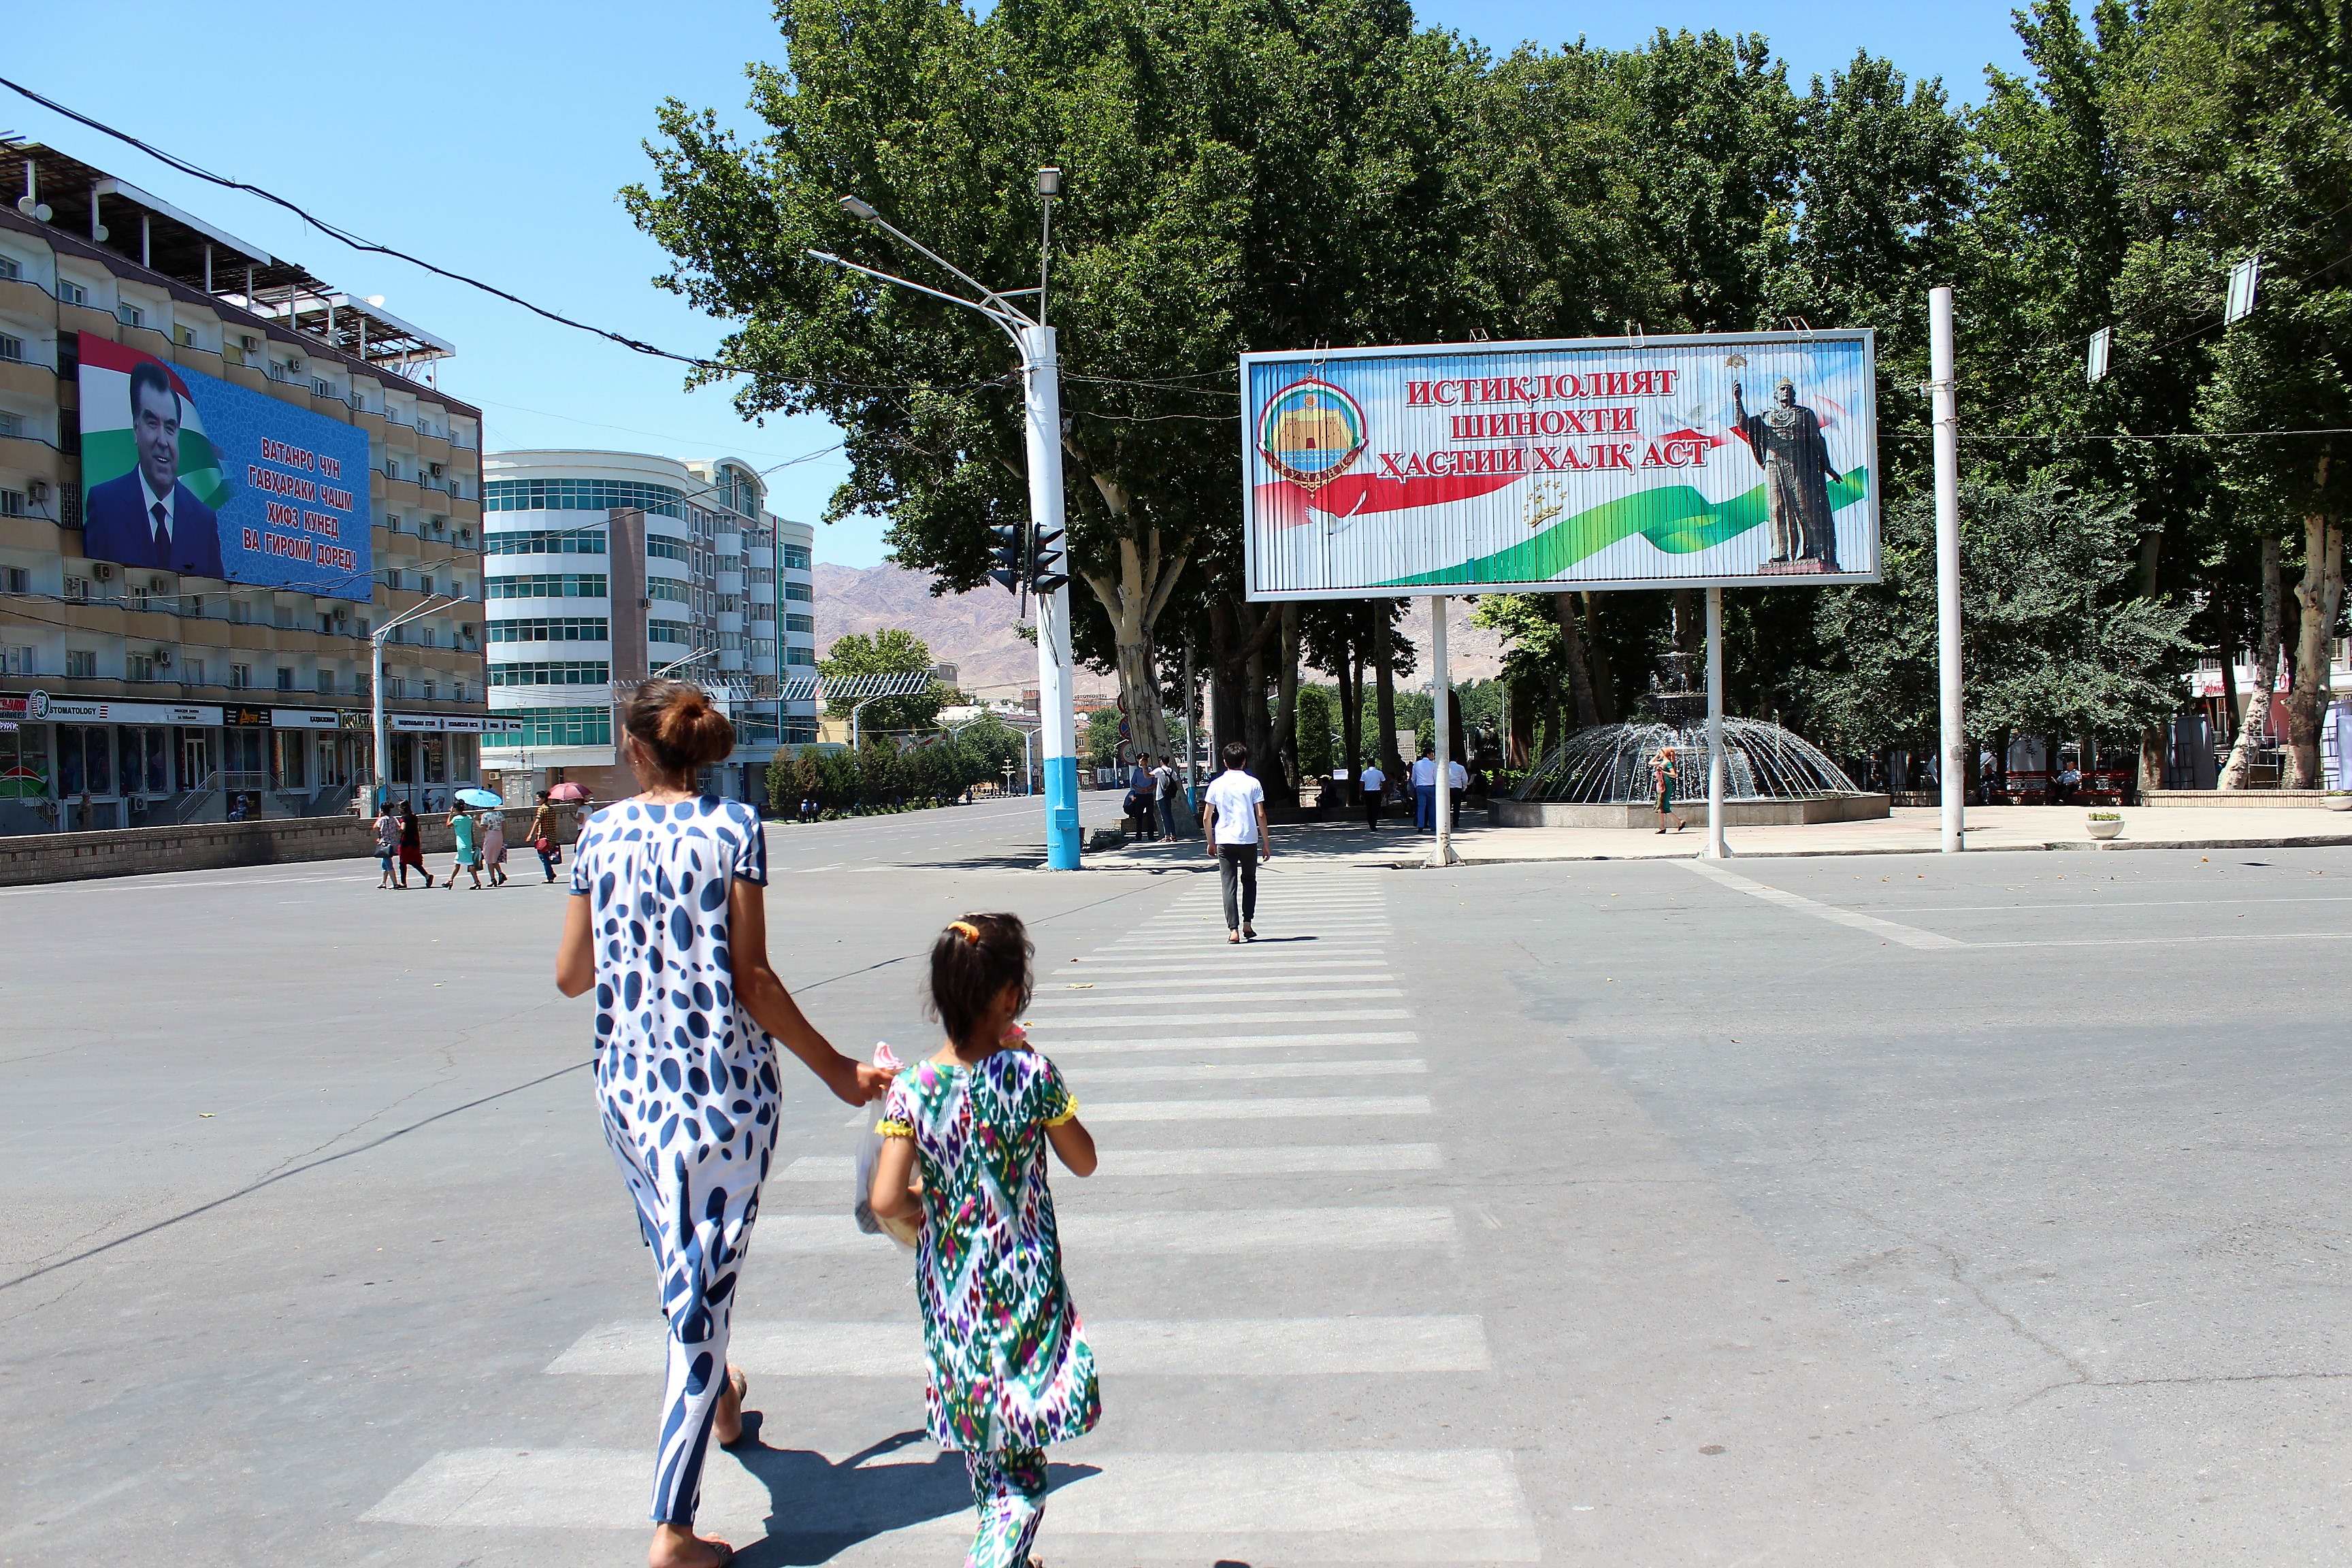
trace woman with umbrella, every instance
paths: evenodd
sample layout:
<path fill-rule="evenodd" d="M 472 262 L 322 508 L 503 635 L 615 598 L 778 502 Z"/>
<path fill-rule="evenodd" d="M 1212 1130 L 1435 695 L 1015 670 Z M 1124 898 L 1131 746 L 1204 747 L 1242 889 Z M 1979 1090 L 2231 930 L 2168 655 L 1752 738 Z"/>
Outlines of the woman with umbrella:
<path fill-rule="evenodd" d="M 488 873 L 490 886 L 496 888 L 509 880 L 504 868 L 508 847 L 504 825 L 503 798 L 483 788 L 460 791 L 457 798 L 467 806 L 481 811 L 479 842 L 482 868 Z"/>
<path fill-rule="evenodd" d="M 478 890 L 484 887 L 481 876 L 481 856 L 477 840 L 478 826 L 468 806 L 461 798 L 454 806 L 449 818 L 455 849 L 455 858 L 446 886 L 456 888 L 457 872 L 462 869 L 471 872 L 473 887 Z"/>

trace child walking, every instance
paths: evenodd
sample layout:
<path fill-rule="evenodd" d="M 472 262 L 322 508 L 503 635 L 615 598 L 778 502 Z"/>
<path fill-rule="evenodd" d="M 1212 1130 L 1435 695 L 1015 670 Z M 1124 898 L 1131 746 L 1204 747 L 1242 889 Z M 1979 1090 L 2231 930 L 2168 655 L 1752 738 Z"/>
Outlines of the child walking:
<path fill-rule="evenodd" d="M 898 1075 L 884 1105 L 883 1146 L 868 1198 L 877 1217 L 921 1220 L 916 1276 L 929 1373 L 925 1405 L 931 1437 L 965 1454 L 980 1523 L 965 1568 L 1028 1568 L 1047 1489 L 1045 1446 L 1088 1432 L 1100 1416 L 1096 1366 L 1064 1279 L 1045 1154 L 1048 1143 L 1071 1173 L 1084 1178 L 1096 1169 L 1096 1147 L 1055 1064 L 1029 1047 L 1013 1022 L 1031 996 L 1031 944 L 1015 915 L 973 914 L 949 925 L 930 952 L 930 1008 L 948 1037 L 938 1054 Z"/>

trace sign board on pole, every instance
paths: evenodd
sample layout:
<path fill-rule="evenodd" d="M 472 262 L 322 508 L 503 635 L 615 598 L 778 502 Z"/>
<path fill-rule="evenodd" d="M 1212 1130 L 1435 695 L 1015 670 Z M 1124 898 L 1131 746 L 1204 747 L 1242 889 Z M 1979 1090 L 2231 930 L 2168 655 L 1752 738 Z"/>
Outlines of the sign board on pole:
<path fill-rule="evenodd" d="M 1864 330 L 1373 348 L 1243 355 L 1245 586 L 1251 600 L 1395 596 L 1481 592 L 1872 582 L 1880 575 L 1874 334 Z"/>

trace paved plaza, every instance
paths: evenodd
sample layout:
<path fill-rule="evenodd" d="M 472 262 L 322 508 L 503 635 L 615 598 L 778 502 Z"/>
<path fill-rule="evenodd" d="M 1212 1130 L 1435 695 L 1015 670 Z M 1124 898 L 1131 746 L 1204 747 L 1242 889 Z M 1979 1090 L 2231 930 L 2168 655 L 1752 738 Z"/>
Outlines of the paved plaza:
<path fill-rule="evenodd" d="M 1381 870 L 1286 830 L 1262 880 L 1261 942 L 1229 950 L 1197 844 L 1070 876 L 1038 873 L 1035 804 L 772 829 L 771 942 L 787 984 L 844 1050 L 929 1051 L 915 959 L 959 911 L 1012 908 L 1039 942 L 1033 1037 L 1065 1066 L 1103 1152 L 1096 1179 L 1055 1178 L 1071 1284 L 1105 1370 L 1102 1426 L 1059 1449 L 1039 1552 L 1052 1564 L 2267 1564 L 2343 1561 L 2352 1513 L 2352 1235 L 2341 973 L 2352 949 L 2352 853 L 2337 848 L 1588 862 Z M 587 1003 L 561 1000 L 550 979 L 562 898 L 527 862 L 509 889 L 380 893 L 369 861 L 0 891 L 8 1217 L 0 1242 L 0 1563 L 576 1565 L 641 1563 L 661 1354 L 649 1267 L 592 1101 Z M 970 1535 L 963 1467 L 922 1438 L 919 1333 L 907 1257 L 847 1217 L 857 1116 L 795 1075 L 735 1323 L 759 1441 L 709 1461 L 703 1522 L 754 1564 L 950 1564 Z"/>

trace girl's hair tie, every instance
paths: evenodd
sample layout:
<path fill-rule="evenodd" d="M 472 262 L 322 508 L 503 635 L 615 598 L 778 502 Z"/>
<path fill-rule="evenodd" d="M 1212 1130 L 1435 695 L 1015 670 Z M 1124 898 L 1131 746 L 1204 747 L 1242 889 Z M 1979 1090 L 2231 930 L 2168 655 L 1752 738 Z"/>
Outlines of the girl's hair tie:
<path fill-rule="evenodd" d="M 961 935 L 967 942 L 976 944 L 981 941 L 981 931 L 974 923 L 965 921 L 960 920 L 950 923 L 948 929 Z"/>

